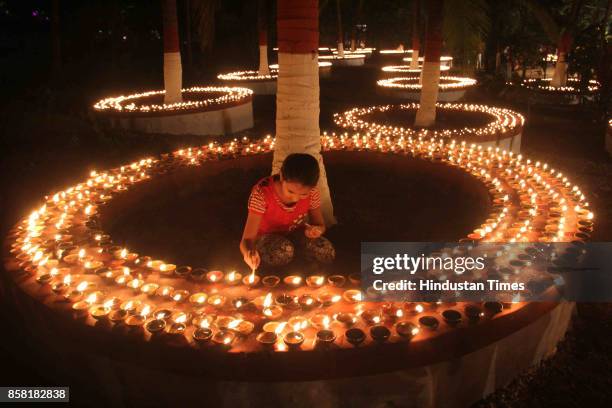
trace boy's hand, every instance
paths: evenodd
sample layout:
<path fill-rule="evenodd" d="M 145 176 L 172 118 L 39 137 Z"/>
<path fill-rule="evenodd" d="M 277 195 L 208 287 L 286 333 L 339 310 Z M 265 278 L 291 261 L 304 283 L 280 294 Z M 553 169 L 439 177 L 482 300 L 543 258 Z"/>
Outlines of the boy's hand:
<path fill-rule="evenodd" d="M 258 268 L 261 261 L 260 256 L 257 250 L 253 249 L 246 252 L 244 256 L 244 260 L 247 265 L 253 270 L 257 269 Z"/>
<path fill-rule="evenodd" d="M 323 233 L 325 229 L 321 226 L 316 226 L 306 223 L 304 232 L 306 236 L 307 237 L 312 239 L 320 237 Z"/>

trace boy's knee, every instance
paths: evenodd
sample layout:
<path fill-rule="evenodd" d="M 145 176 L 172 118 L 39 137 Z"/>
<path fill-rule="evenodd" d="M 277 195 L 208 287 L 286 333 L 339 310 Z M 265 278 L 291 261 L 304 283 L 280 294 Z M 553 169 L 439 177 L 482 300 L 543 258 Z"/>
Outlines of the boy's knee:
<path fill-rule="evenodd" d="M 335 258 L 335 249 L 332 243 L 327 238 L 323 237 L 312 239 L 307 239 L 305 246 L 305 252 L 308 257 L 322 263 L 328 264 L 332 262 Z"/>
<path fill-rule="evenodd" d="M 275 234 L 266 234 L 257 239 L 256 248 L 260 255 L 262 262 L 271 266 L 283 266 L 289 263 L 293 258 L 295 250 L 293 243 L 284 236 Z"/>

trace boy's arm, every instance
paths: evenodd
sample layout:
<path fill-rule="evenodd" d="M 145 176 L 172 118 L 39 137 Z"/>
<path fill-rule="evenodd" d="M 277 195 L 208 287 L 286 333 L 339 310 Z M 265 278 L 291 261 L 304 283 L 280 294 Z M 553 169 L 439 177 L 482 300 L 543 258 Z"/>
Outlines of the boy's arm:
<path fill-rule="evenodd" d="M 321 207 L 317 207 L 309 210 L 308 215 L 309 213 L 309 222 L 306 226 L 306 235 L 310 238 L 315 238 L 323 234 L 326 229 L 324 219 L 322 214 Z M 315 230 L 317 232 L 311 232 Z"/>
<path fill-rule="evenodd" d="M 242 238 L 240 244 L 240 249 L 243 256 L 245 260 L 250 259 L 256 255 L 255 242 L 261 221 L 263 215 L 249 211 L 243 232 Z M 258 266 L 249 265 L 254 269 Z"/>

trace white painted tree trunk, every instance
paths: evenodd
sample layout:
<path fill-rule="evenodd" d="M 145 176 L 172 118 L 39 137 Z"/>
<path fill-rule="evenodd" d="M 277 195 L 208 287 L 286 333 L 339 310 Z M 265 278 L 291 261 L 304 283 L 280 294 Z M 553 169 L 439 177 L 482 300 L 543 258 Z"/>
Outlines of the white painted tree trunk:
<path fill-rule="evenodd" d="M 318 160 L 320 169 L 320 177 L 318 187 L 320 191 L 323 215 L 328 226 L 336 223 L 333 213 L 333 208 L 321 151 L 319 122 L 320 104 L 319 76 L 318 57 L 316 53 L 308 54 L 295 54 L 279 52 L 278 58 L 280 68 L 277 83 L 276 136 L 273 159 L 272 174 L 279 173 L 283 161 L 287 155 L 298 152 L 310 154 Z"/>
<path fill-rule="evenodd" d="M 270 75 L 267 51 L 267 44 L 265 45 L 259 45 L 259 65 L 258 74 L 261 75 Z"/>
<path fill-rule="evenodd" d="M 561 87 L 566 86 L 567 82 L 567 74 L 568 64 L 566 58 L 566 53 L 560 52 L 556 63 L 554 73 L 551 82 L 551 86 L 556 87 Z"/>
<path fill-rule="evenodd" d="M 182 69 L 180 52 L 166 52 L 164 55 L 164 84 L 165 92 L 164 103 L 173 103 L 182 101 Z"/>
<path fill-rule="evenodd" d="M 419 49 L 413 49 L 411 58 L 410 69 L 418 69 L 419 67 Z"/>
<path fill-rule="evenodd" d="M 440 75 L 440 61 L 424 61 L 422 68 L 422 84 L 420 98 L 420 105 L 415 118 L 415 126 L 420 127 L 430 127 L 435 123 L 436 113 L 436 105 L 438 94 Z"/>
<path fill-rule="evenodd" d="M 337 44 L 337 48 L 338 56 L 343 57 L 344 57 L 344 49 L 342 41 Z"/>

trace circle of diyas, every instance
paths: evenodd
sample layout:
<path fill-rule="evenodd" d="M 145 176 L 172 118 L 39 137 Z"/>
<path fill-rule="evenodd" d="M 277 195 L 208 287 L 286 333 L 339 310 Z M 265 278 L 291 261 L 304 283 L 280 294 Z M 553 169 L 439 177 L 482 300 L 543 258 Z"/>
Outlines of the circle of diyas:
<path fill-rule="evenodd" d="M 334 114 L 334 122 L 338 126 L 385 137 L 390 136 L 395 138 L 400 137 L 425 137 L 462 138 L 470 135 L 483 140 L 514 132 L 520 132 L 524 124 L 525 120 L 522 115 L 509 109 L 473 104 L 441 103 L 436 104 L 436 108 L 440 110 L 472 112 L 478 112 L 491 116 L 491 121 L 482 127 L 468 127 L 453 129 L 430 130 L 425 128 L 419 129 L 390 125 L 369 121 L 363 117 L 373 113 L 406 110 L 418 110 L 419 103 L 410 103 L 397 105 L 383 105 L 361 108 L 356 108 L 340 113 Z"/>
<path fill-rule="evenodd" d="M 389 55 L 408 54 L 413 52 L 413 50 L 411 49 L 382 49 L 378 51 L 380 52 L 378 53 L 385 55 Z"/>
<path fill-rule="evenodd" d="M 419 90 L 423 87 L 419 82 L 421 80 L 417 77 L 395 77 L 393 78 L 378 80 L 377 85 L 382 87 L 396 89 Z M 474 79 L 465 77 L 441 76 L 438 88 L 440 91 L 444 91 L 462 89 L 473 86 L 478 82 Z M 442 83 L 443 80 L 447 83 Z"/>
<path fill-rule="evenodd" d="M 332 64 L 331 62 L 319 61 L 318 64 L 319 68 L 327 68 L 332 66 Z M 272 64 L 268 66 L 271 69 L 278 70 L 279 66 L 279 64 Z"/>
<path fill-rule="evenodd" d="M 153 104 L 139 104 L 138 101 L 144 99 L 165 94 L 165 90 L 151 91 L 124 96 L 112 97 L 103 99 L 94 104 L 94 109 L 101 112 L 135 112 L 140 113 L 184 111 L 220 107 L 226 106 L 248 101 L 254 92 L 248 88 L 234 87 L 193 87 L 191 88 L 182 89 L 182 95 L 201 94 L 205 94 L 209 93 L 214 94 L 220 93 L 223 95 L 211 97 L 207 99 L 189 100 L 171 103 Z"/>
<path fill-rule="evenodd" d="M 270 67 L 270 75 L 261 75 L 256 71 L 253 70 L 239 71 L 223 74 L 219 74 L 217 77 L 218 79 L 226 81 L 266 81 L 273 80 L 277 79 L 278 75 L 278 69 Z"/>
<path fill-rule="evenodd" d="M 222 344 L 225 351 L 248 351 L 257 346 L 255 341 L 235 341 L 236 337 L 255 340 L 264 321 L 263 330 L 279 334 L 275 350 L 286 351 L 287 347 L 282 341 L 283 333 L 302 331 L 307 339 L 301 347 L 305 350 L 313 349 L 317 329 L 342 325 L 335 312 L 346 312 L 348 306 L 356 316 L 380 325 L 380 304 L 363 301 L 353 295 L 348 301 L 342 294 L 345 289 L 331 285 L 314 288 L 302 286 L 301 299 L 308 295 L 322 300 L 303 304 L 313 305 L 283 322 L 269 322 L 269 316 L 283 315 L 283 309 L 302 304 L 287 294 L 298 288 L 281 286 L 272 293 L 265 287 L 254 287 L 237 273 L 215 271 L 220 278 L 208 283 L 188 281 L 184 274 L 197 270 L 187 267 L 180 267 L 133 253 L 127 249 L 113 246 L 111 237 L 100 229 L 96 216 L 99 210 L 115 196 L 144 181 L 186 166 L 201 166 L 209 162 L 271 152 L 275 141 L 269 136 L 259 141 L 237 140 L 221 145 L 213 143 L 197 148 L 182 149 L 156 158 L 148 158 L 103 172 L 92 171 L 86 180 L 45 198 L 44 203 L 17 224 L 10 234 L 10 262 L 16 263 L 19 278 L 20 284 L 31 286 L 33 280 L 42 286 L 34 293 L 61 297 L 65 301 L 46 303 L 55 308 L 68 308 L 80 317 L 88 316 L 95 320 L 107 318 L 116 325 L 131 316 L 127 325 L 136 328 L 145 326 L 151 335 L 163 329 L 171 336 L 184 336 L 193 347 L 213 336 L 216 344 Z M 323 150 L 366 151 L 407 156 L 461 169 L 486 184 L 494 205 L 485 222 L 468 235 L 466 239 L 490 242 L 543 242 L 580 240 L 579 223 L 591 223 L 593 216 L 583 193 L 564 176 L 546 164 L 530 161 L 506 151 L 433 138 L 395 138 L 356 134 L 352 137 L 329 135 L 321 136 Z M 424 310 L 405 305 L 406 313 L 393 310 L 394 319 L 405 318 L 409 309 L 421 314 Z M 240 308 L 249 305 L 259 311 L 251 315 L 243 314 Z M 432 336 L 455 329 L 449 325 L 426 335 Z M 195 336 L 196 329 L 206 330 L 206 336 Z M 394 336 L 388 341 L 397 342 L 402 340 Z M 340 347 L 353 347 L 344 343 Z"/>
<path fill-rule="evenodd" d="M 550 78 L 541 79 L 531 78 L 527 78 L 520 83 L 521 86 L 526 88 L 533 89 L 540 91 L 558 93 L 582 93 L 584 90 L 578 87 L 580 80 L 573 78 L 568 78 L 567 83 L 574 84 L 558 87 L 547 85 L 553 80 Z M 598 81 L 591 79 L 588 83 L 586 90 L 589 93 L 593 93 L 598 91 L 600 87 L 600 83 Z"/>
<path fill-rule="evenodd" d="M 365 54 L 347 53 L 345 53 L 343 57 L 337 54 L 331 55 L 319 55 L 318 58 L 320 60 L 332 60 L 353 59 L 363 59 L 367 56 Z"/>
<path fill-rule="evenodd" d="M 385 66 L 381 68 L 382 71 L 387 72 L 413 73 L 419 73 L 421 72 L 421 68 L 414 69 L 407 65 L 393 65 L 391 66 Z M 441 65 L 440 67 L 440 71 L 447 71 L 451 68 L 447 65 Z"/>
<path fill-rule="evenodd" d="M 441 64 L 445 63 L 449 63 L 453 61 L 453 57 L 451 56 L 441 56 L 440 59 Z M 412 61 L 412 57 L 405 57 L 401 60 L 405 62 L 410 62 Z M 420 63 L 424 62 L 424 56 L 423 58 L 422 56 L 418 58 L 418 60 Z"/>

